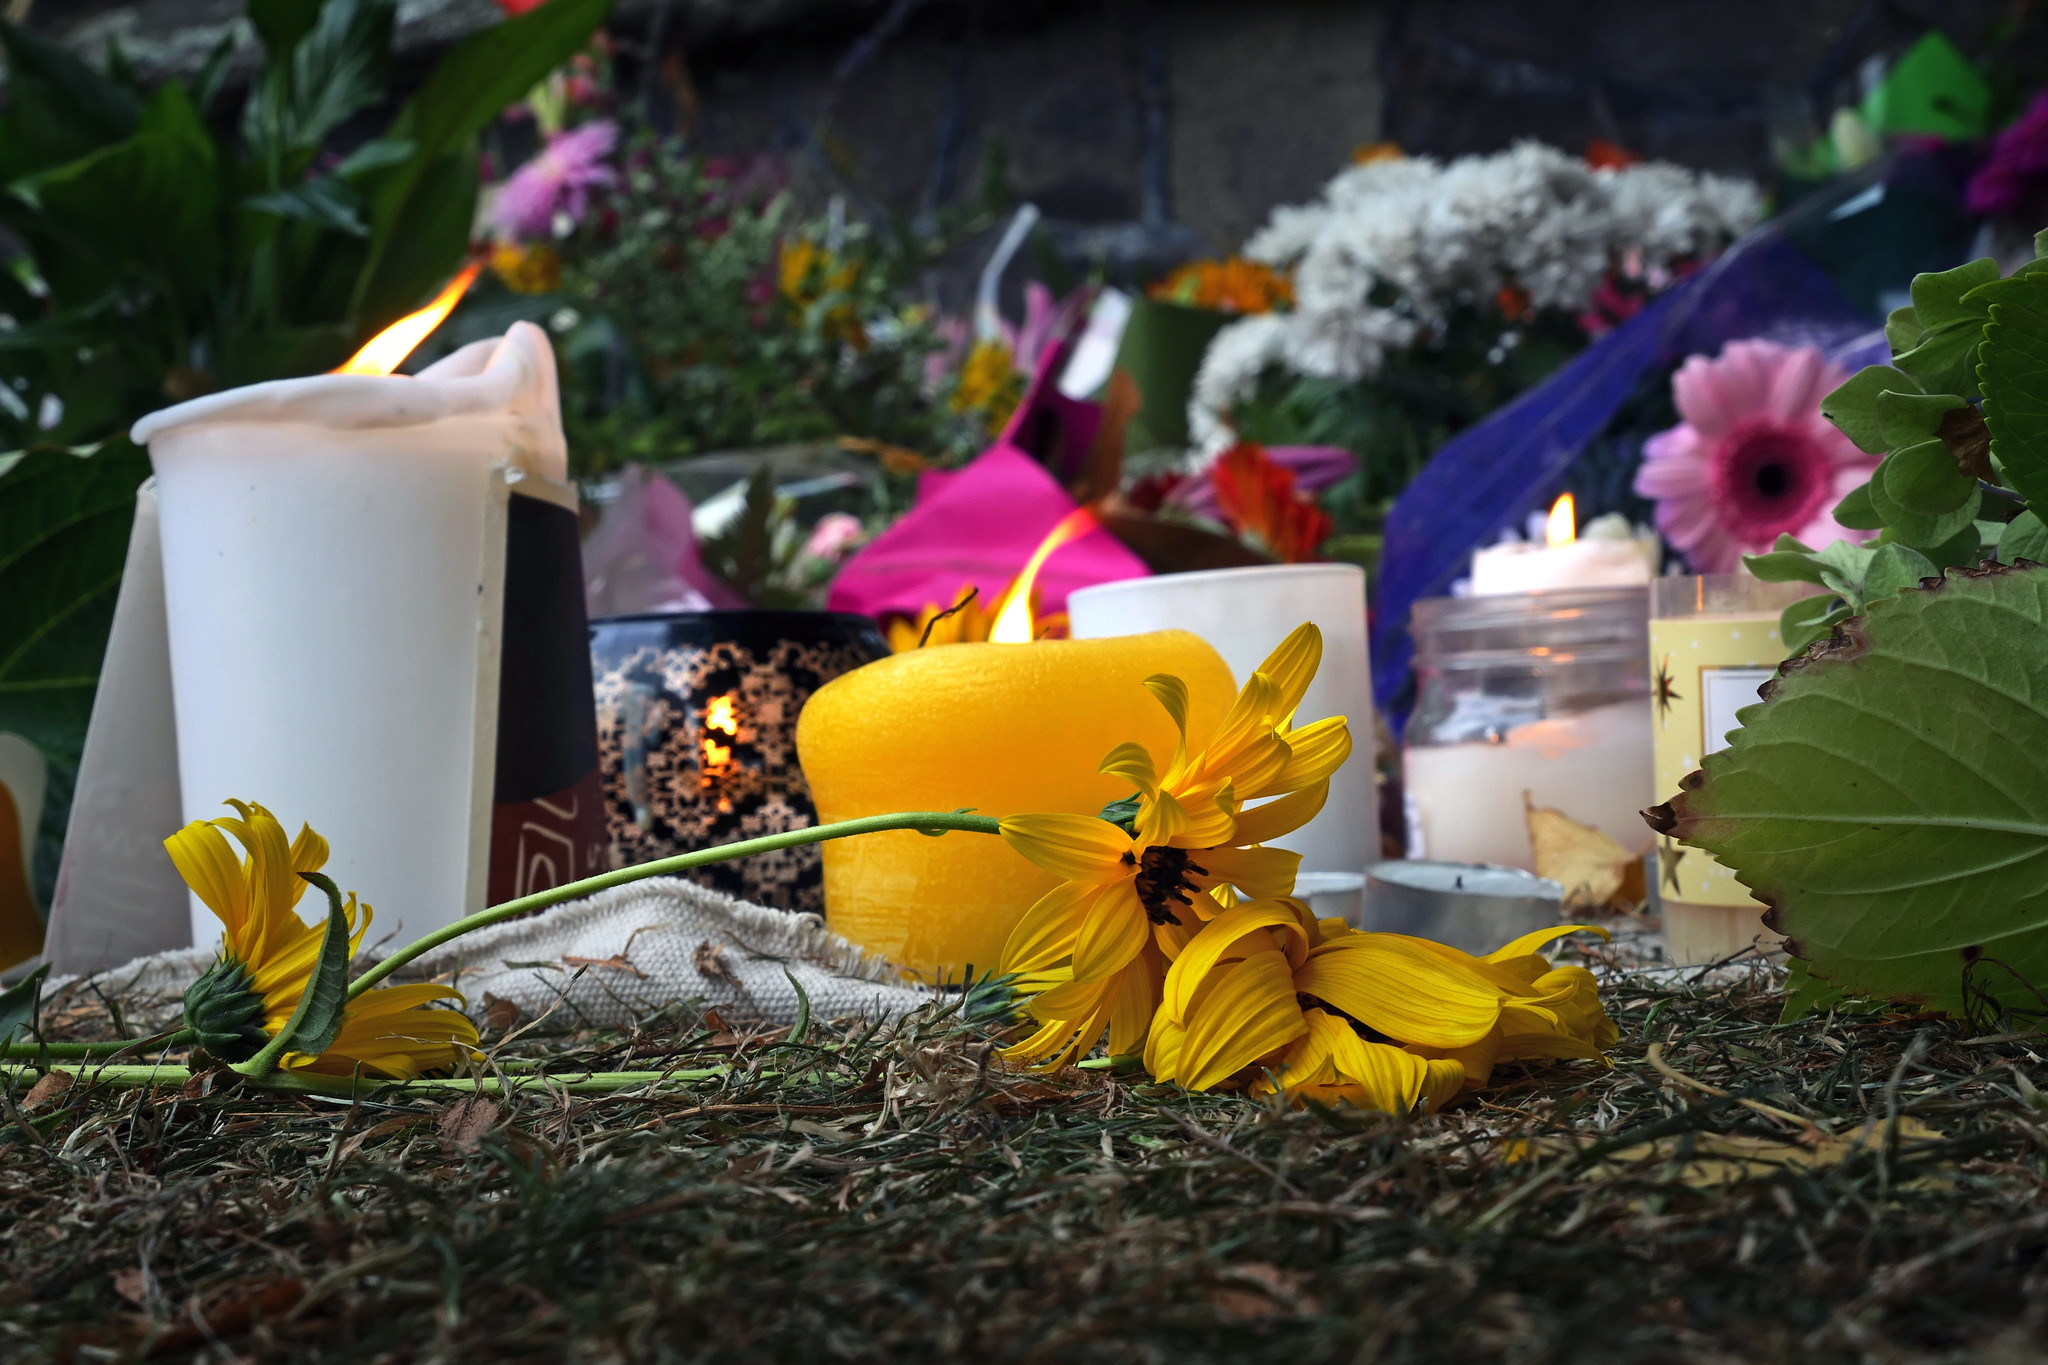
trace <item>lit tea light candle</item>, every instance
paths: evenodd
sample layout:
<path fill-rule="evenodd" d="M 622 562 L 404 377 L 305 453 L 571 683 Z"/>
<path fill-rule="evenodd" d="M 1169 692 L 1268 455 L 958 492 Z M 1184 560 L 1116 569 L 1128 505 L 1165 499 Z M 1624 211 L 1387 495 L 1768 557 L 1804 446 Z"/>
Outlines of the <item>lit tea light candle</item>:
<path fill-rule="evenodd" d="M 1655 534 L 1638 534 L 1618 514 L 1600 518 L 1590 525 L 1584 538 L 1577 535 L 1575 503 L 1570 492 L 1558 497 L 1547 518 L 1545 542 L 1511 541 L 1475 551 L 1470 579 L 1470 594 L 1480 596 L 1573 588 L 1644 586 L 1652 581 L 1661 558 L 1661 545 Z"/>
<path fill-rule="evenodd" d="M 1213 731 L 1236 693 L 1230 672 L 1215 650 L 1191 632 L 1171 631 L 1101 640 L 1041 640 L 1028 605 L 1035 575 L 1054 551 L 1093 528 L 1085 511 L 1066 518 L 1041 544 L 1005 595 L 991 642 L 935 645 L 891 655 L 836 679 L 814 694 L 799 717 L 796 746 L 822 822 L 902 811 L 970 809 L 992 816 L 1042 812 L 1095 813 L 1132 792 L 1129 782 L 1096 771 L 1107 752 L 1128 740 L 1144 745 L 1162 769 L 1171 761 L 1178 734 L 1142 679 L 1159 672 L 1179 676 L 1189 687 L 1188 744 L 1198 748 Z M 1031 904 L 1057 882 L 995 837 L 950 834 L 938 839 L 904 830 L 823 844 L 827 920 L 835 932 L 927 980 L 958 979 L 968 966 L 981 975 L 996 969 L 1007 935 Z"/>

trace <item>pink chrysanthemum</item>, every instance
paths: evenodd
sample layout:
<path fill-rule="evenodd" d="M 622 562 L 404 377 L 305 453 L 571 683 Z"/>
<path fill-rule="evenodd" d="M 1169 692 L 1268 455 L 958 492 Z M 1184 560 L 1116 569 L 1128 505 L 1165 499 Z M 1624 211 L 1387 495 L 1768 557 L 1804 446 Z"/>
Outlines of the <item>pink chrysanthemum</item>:
<path fill-rule="evenodd" d="M 543 150 L 515 172 L 500 191 L 491 215 L 498 230 L 517 240 L 530 240 L 550 236 L 557 213 L 566 213 L 572 221 L 580 221 L 588 207 L 589 190 L 614 184 L 616 171 L 604 161 L 616 146 L 618 131 L 611 120 L 594 120 L 571 131 L 550 135 Z"/>
<path fill-rule="evenodd" d="M 1718 358 L 1692 355 L 1673 377 L 1673 393 L 1683 424 L 1650 438 L 1634 486 L 1638 494 L 1657 501 L 1657 527 L 1698 573 L 1717 573 L 1737 570 L 1742 553 L 1767 551 L 1784 532 L 1815 548 L 1854 535 L 1835 523 L 1830 512 L 1843 496 L 1865 480 L 1876 463 L 1819 414 L 1820 400 L 1848 377 L 1816 348 L 1749 340 L 1729 343 Z"/>

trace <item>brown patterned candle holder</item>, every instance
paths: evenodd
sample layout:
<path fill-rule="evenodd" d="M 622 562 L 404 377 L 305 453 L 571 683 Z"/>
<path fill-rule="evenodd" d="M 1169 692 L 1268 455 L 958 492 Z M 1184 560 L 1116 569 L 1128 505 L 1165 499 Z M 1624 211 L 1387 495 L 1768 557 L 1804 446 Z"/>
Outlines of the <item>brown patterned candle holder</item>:
<path fill-rule="evenodd" d="M 812 692 L 837 676 L 890 653 L 873 620 L 855 614 L 796 611 L 715 611 L 603 617 L 590 623 L 600 763 L 613 856 L 621 866 L 812 825 L 817 815 L 798 764 L 795 743 L 796 719 Z M 820 853 L 815 844 L 700 868 L 681 875 L 751 902 L 820 914 L 824 908 Z"/>

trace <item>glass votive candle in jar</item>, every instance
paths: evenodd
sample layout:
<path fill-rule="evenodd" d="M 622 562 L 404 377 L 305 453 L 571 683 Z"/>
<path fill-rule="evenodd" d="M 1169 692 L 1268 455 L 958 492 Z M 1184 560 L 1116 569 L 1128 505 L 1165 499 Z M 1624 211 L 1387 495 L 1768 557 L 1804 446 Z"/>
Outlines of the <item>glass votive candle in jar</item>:
<path fill-rule="evenodd" d="M 1412 609 L 1419 694 L 1404 737 L 1404 780 L 1410 815 L 1411 857 L 1466 863 L 1490 863 L 1535 870 L 1525 807 L 1548 807 L 1602 831 L 1630 850 L 1648 851 L 1652 837 L 1639 812 L 1652 803 L 1652 719 L 1647 644 L 1648 590 L 1640 586 L 1421 600 Z"/>
<path fill-rule="evenodd" d="M 1707 753 L 1726 747 L 1728 732 L 1740 727 L 1736 711 L 1759 701 L 1758 689 L 1773 677 L 1785 654 L 1778 622 L 1784 608 L 1816 591 L 1807 583 L 1765 583 L 1746 573 L 1664 578 L 1653 585 L 1649 635 L 1655 716 L 1654 745 L 1657 801 L 1669 799 Z M 1773 946 L 1780 940 L 1759 921 L 1764 909 L 1726 868 L 1703 850 L 1686 848 L 1660 835 L 1656 873 L 1668 956 L 1677 965 L 1714 963 L 1755 945 Z"/>

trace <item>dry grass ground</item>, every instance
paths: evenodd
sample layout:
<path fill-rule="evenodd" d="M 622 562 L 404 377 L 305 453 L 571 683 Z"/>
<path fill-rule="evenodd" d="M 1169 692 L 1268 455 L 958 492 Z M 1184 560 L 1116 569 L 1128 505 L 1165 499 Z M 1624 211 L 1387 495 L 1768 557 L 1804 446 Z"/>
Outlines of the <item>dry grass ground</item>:
<path fill-rule="evenodd" d="M 2032 1359 L 2048 1316 L 2048 1113 L 2037 1034 L 1972 1034 L 1937 1020 L 1840 1014 L 1780 1028 L 1776 981 L 1763 971 L 1714 985 L 1617 976 L 1609 999 L 1624 1032 L 1611 1070 L 1582 1064 L 1520 1074 L 1432 1119 L 1282 1110 L 1231 1097 L 1190 1095 L 1101 1069 L 1026 1078 L 991 1065 L 991 1033 L 956 1010 L 933 1010 L 879 1030 L 816 1029 L 801 1043 L 734 1035 L 679 1009 L 625 1033 L 527 1031 L 494 1050 L 494 1064 L 518 1075 L 730 1063 L 723 1079 L 586 1099 L 536 1085 L 496 1100 L 410 1094 L 353 1103 L 254 1096 L 207 1080 L 154 1090 L 16 1084 L 0 1112 L 0 1359 L 14 1360 L 571 1361 L 1456 1361 L 1924 1361 Z M 120 1016 L 91 994 L 47 1021 L 65 1037 L 113 1036 Z"/>

